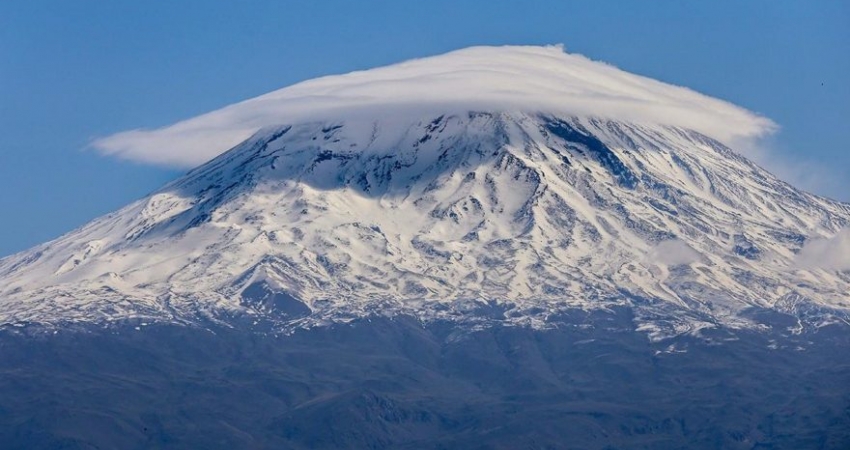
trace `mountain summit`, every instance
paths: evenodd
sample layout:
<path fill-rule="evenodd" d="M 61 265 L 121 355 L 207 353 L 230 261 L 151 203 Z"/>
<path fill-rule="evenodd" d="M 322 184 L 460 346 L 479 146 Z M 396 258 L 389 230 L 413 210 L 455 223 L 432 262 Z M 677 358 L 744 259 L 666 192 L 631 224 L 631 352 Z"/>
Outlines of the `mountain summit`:
<path fill-rule="evenodd" d="M 811 195 L 782 182 L 729 148 L 736 138 L 757 136 L 773 126 L 769 121 L 727 103 L 569 54 L 556 47 L 471 48 L 374 70 L 312 80 L 158 130 L 126 132 L 98 142 L 100 147 L 129 157 L 184 162 L 222 152 L 221 143 L 244 141 L 147 197 L 44 245 L 0 260 L 0 324 L 124 321 L 128 320 L 190 323 L 198 320 L 272 322 L 282 326 L 313 326 L 367 316 L 409 314 L 424 320 L 497 321 L 543 327 L 570 311 L 626 307 L 634 311 L 637 327 L 657 338 L 716 326 L 758 328 L 752 317 L 766 310 L 795 315 L 803 327 L 848 320 L 850 272 L 797 261 L 809 241 L 835 235 L 850 224 L 850 205 Z"/>

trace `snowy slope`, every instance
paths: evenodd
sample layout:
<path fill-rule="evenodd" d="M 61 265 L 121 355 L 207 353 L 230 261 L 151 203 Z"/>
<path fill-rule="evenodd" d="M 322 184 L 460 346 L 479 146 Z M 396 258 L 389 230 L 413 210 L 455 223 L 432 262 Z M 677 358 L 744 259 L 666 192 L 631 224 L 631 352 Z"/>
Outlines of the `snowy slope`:
<path fill-rule="evenodd" d="M 415 314 L 423 319 L 489 317 L 541 327 L 567 309 L 632 305 L 642 329 L 659 336 L 691 331 L 708 326 L 750 327 L 747 312 L 756 307 L 794 314 L 811 324 L 847 319 L 850 308 L 850 271 L 799 264 L 797 256 L 809 240 L 836 235 L 850 224 L 850 206 L 795 190 L 704 133 L 676 125 L 517 109 L 481 111 L 448 107 L 440 114 L 406 110 L 391 117 L 354 114 L 340 120 L 292 122 L 264 128 L 249 139 L 156 192 L 56 240 L 0 261 L 0 324 L 118 321 L 126 320 L 191 322 L 203 317 L 226 321 L 236 316 L 274 316 L 274 305 L 256 301 L 256 290 L 280 293 L 309 307 L 308 313 L 288 317 L 303 327 L 372 314 Z"/>

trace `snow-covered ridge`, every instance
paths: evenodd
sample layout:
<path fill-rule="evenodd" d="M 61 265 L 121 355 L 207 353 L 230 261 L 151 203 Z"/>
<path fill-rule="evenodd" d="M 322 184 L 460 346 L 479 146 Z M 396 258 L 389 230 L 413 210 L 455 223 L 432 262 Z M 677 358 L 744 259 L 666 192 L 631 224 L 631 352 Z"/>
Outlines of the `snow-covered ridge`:
<path fill-rule="evenodd" d="M 506 111 L 603 118 L 634 123 L 670 125 L 698 131 L 730 145 L 735 139 L 758 136 L 775 128 L 771 121 L 729 103 L 690 90 L 629 73 L 579 55 L 565 53 L 561 47 L 506 46 L 502 47 L 474 47 L 370 70 L 310 80 L 159 129 L 129 131 L 96 140 L 92 145 L 105 153 L 145 162 L 186 167 L 193 167 L 238 144 L 263 127 L 314 121 L 347 121 L 363 117 L 385 121 L 398 118 L 413 119 L 444 114 L 461 114 L 467 111 Z"/>
<path fill-rule="evenodd" d="M 507 320 L 540 325 L 566 308 L 634 307 L 644 331 L 671 333 L 718 325 L 747 326 L 746 312 L 752 307 L 804 314 L 812 321 L 846 320 L 850 304 L 850 271 L 796 262 L 807 241 L 836 235 L 850 224 L 850 206 L 798 191 L 702 133 L 675 126 L 638 124 L 597 118 L 508 112 L 471 112 L 422 117 L 295 123 L 268 128 L 150 196 L 56 240 L 0 261 L 0 323 L 122 320 L 127 319 L 188 321 L 200 315 L 265 314 L 276 307 L 295 309 L 302 320 L 314 324 L 354 316 L 407 313 L 427 318 L 464 318 L 467 312 L 491 307 Z"/>

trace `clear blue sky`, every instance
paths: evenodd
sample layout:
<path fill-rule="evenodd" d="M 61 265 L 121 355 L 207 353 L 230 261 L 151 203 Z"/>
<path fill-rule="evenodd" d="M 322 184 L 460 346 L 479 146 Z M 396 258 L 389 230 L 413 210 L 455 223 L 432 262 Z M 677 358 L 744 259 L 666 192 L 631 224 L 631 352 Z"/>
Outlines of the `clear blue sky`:
<path fill-rule="evenodd" d="M 565 43 L 567 49 L 627 70 L 722 98 L 772 118 L 784 128 L 771 143 L 786 160 L 817 166 L 806 186 L 836 198 L 850 201 L 850 1 L 721 1 L 701 2 L 663 1 L 442 1 L 183 1 L 171 2 L 67 0 L 2 1 L 0 7 L 0 257 L 57 236 L 141 196 L 178 175 L 175 171 L 106 158 L 84 148 L 92 138 L 131 128 L 161 126 L 309 78 L 367 68 L 473 45 Z"/>

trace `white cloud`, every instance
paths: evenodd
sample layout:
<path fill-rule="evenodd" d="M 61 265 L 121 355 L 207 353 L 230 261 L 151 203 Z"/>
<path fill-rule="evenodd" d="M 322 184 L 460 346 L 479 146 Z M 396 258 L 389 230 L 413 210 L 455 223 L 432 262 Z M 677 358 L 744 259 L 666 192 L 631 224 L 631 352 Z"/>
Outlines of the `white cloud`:
<path fill-rule="evenodd" d="M 660 242 L 651 250 L 647 256 L 649 262 L 668 265 L 669 266 L 688 264 L 700 261 L 701 257 L 699 253 L 684 242 L 677 239 L 673 239 Z"/>
<path fill-rule="evenodd" d="M 142 162 L 173 166 L 191 167 L 210 159 L 245 139 L 262 127 L 316 119 L 339 120 L 355 117 L 395 117 L 406 114 L 435 114 L 473 110 L 490 110 L 559 113 L 596 116 L 628 121 L 660 123 L 692 128 L 725 142 L 761 136 L 775 129 L 773 122 L 732 104 L 693 91 L 622 71 L 612 66 L 577 55 L 565 53 L 560 46 L 536 47 L 509 46 L 505 47 L 473 47 L 438 56 L 414 60 L 371 70 L 320 78 L 300 83 L 159 129 L 127 131 L 93 141 L 93 147 L 103 153 Z"/>
<path fill-rule="evenodd" d="M 843 271 L 850 270 L 850 228 L 846 228 L 829 238 L 812 239 L 807 241 L 797 256 L 795 263 L 799 268 L 833 270 Z"/>
<path fill-rule="evenodd" d="M 849 201 L 848 192 L 847 177 L 843 175 L 841 168 L 824 160 L 807 159 L 803 155 L 791 153 L 780 145 L 776 144 L 774 135 L 769 139 L 751 140 L 734 143 L 733 149 L 759 165 L 780 179 L 785 181 L 797 188 L 843 201 Z"/>

